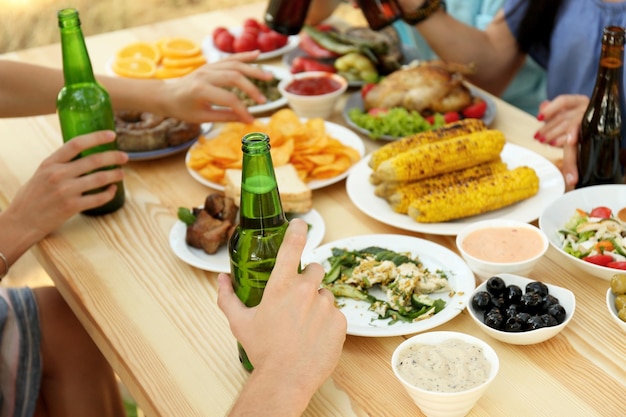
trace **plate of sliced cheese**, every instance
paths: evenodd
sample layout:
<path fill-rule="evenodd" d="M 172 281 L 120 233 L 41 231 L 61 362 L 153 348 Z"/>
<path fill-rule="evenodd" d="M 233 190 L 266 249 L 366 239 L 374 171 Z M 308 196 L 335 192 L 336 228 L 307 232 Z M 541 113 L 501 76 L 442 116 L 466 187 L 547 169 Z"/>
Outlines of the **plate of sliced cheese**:
<path fill-rule="evenodd" d="M 351 171 L 346 182 L 347 193 L 352 202 L 364 213 L 376 220 L 403 229 L 417 232 L 441 235 L 456 235 L 465 226 L 469 223 L 481 220 L 495 218 L 512 219 L 528 222 L 534 221 L 550 203 L 564 193 L 565 187 L 564 181 L 561 173 L 555 165 L 540 155 L 523 147 L 512 144 L 506 142 L 500 154 L 500 159 L 505 165 L 505 169 L 510 171 L 519 167 L 528 167 L 534 171 L 539 180 L 538 191 L 533 196 L 495 210 L 447 221 L 435 222 L 419 222 L 408 214 L 395 211 L 390 202 L 394 200 L 389 191 L 380 190 L 381 184 L 376 185 L 371 182 L 373 171 L 369 164 L 372 154 L 360 161 Z M 441 210 L 463 210 L 482 196 L 478 196 L 473 200 L 471 195 L 467 194 L 462 198 L 463 204 L 452 207 L 446 206 Z M 506 189 L 501 194 L 502 198 L 516 190 Z M 452 154 L 450 156 L 458 159 L 458 155 Z"/>

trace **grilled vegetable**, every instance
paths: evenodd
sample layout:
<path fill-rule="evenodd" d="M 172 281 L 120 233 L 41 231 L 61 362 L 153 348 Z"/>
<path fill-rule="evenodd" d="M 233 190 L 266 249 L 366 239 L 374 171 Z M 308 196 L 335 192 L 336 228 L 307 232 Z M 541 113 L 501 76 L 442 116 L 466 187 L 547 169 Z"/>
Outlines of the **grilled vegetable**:
<path fill-rule="evenodd" d="M 349 80 L 363 81 L 369 83 L 373 83 L 377 81 L 378 77 L 378 73 L 373 63 L 368 58 L 361 54 L 353 52 L 345 55 L 339 58 L 335 61 L 334 65 L 340 75 Z"/>
<path fill-rule="evenodd" d="M 419 145 L 427 143 L 450 138 L 479 131 L 486 130 L 486 126 L 481 119 L 465 119 L 460 121 L 448 124 L 434 130 L 421 132 L 387 144 L 372 153 L 369 166 L 375 170 L 381 162 Z"/>
<path fill-rule="evenodd" d="M 443 222 L 479 214 L 505 207 L 528 198 L 536 194 L 539 189 L 539 178 L 531 167 L 518 167 L 512 170 L 500 172 L 467 183 L 462 186 L 454 186 L 433 192 L 412 202 L 408 209 L 408 215 L 418 222 L 425 223 Z"/>
<path fill-rule="evenodd" d="M 376 177 L 385 181 L 397 181 L 416 180 L 431 177 L 461 169 L 492 160 L 498 157 L 505 144 L 505 138 L 503 133 L 497 130 L 486 130 L 431 143 L 420 145 L 382 162 L 376 170 Z"/>
<path fill-rule="evenodd" d="M 463 187 L 466 183 L 497 172 L 505 171 L 507 168 L 505 163 L 499 159 L 494 161 L 484 163 L 461 170 L 414 182 L 399 186 L 394 193 L 390 195 L 387 199 L 392 209 L 399 213 L 406 214 L 411 203 L 431 192 L 444 189 L 453 186 Z"/>

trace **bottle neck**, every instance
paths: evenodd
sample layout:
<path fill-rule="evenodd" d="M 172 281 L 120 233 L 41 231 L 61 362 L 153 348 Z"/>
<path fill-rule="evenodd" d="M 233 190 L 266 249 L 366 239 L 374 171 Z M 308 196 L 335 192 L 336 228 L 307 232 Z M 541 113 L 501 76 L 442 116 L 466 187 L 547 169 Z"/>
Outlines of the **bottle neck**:
<path fill-rule="evenodd" d="M 261 144 L 257 143 L 252 147 L 247 146 L 244 138 L 240 210 L 240 222 L 243 228 L 265 228 L 282 226 L 286 221 L 282 206 L 268 143 Z"/>
<path fill-rule="evenodd" d="M 95 82 L 92 67 L 79 21 L 77 12 L 73 13 L 63 10 L 58 14 L 61 37 L 61 42 L 63 62 L 63 72 L 66 85 L 82 83 Z"/>

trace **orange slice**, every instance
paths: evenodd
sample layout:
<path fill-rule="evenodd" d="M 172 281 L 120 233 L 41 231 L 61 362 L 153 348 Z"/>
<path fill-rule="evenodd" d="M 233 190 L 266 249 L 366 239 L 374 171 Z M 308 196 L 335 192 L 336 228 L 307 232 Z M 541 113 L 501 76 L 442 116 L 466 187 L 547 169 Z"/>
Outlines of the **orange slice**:
<path fill-rule="evenodd" d="M 156 45 L 146 42 L 141 41 L 132 43 L 124 47 L 117 53 L 116 57 L 119 59 L 123 59 L 137 57 L 144 57 L 152 60 L 156 63 L 159 63 L 161 59 L 161 52 Z"/>
<path fill-rule="evenodd" d="M 202 55 L 196 55 L 196 56 L 185 58 L 172 58 L 167 56 L 162 60 L 162 64 L 164 67 L 173 68 L 198 67 L 205 64 L 207 59 Z"/>
<path fill-rule="evenodd" d="M 159 79 L 165 79 L 181 77 L 188 74 L 197 68 L 195 67 L 180 67 L 182 68 L 160 66 L 162 67 L 157 68 L 156 72 L 154 76 Z"/>
<path fill-rule="evenodd" d="M 195 56 L 201 54 L 200 47 L 196 43 L 191 40 L 184 38 L 171 38 L 163 41 L 161 45 L 163 54 L 164 56 L 172 58 L 186 58 Z"/>
<path fill-rule="evenodd" d="M 142 56 L 136 56 L 138 57 L 120 58 L 116 59 L 113 63 L 112 68 L 114 72 L 121 76 L 132 78 L 151 78 L 156 74 L 157 66 L 153 60 Z"/>

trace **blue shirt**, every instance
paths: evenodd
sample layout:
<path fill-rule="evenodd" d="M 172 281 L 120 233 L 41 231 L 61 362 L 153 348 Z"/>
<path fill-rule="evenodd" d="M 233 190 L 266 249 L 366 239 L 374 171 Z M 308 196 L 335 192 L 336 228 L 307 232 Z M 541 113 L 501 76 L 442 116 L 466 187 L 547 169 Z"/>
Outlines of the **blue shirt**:
<path fill-rule="evenodd" d="M 552 99 L 561 94 L 582 94 L 590 97 L 595 84 L 601 50 L 601 40 L 604 27 L 612 25 L 621 26 L 626 26 L 626 2 L 616 3 L 606 3 L 600 0 L 565 0 L 562 4 L 555 21 L 555 26 L 551 38 L 549 50 L 535 46 L 530 49 L 529 53 L 541 66 L 547 70 L 547 96 Z M 518 29 L 525 10 L 527 6 L 527 0 L 506 0 L 504 7 L 507 23 L 514 36 L 518 37 Z"/>
<path fill-rule="evenodd" d="M 529 58 L 501 96 L 504 100 L 534 115 L 538 113 L 539 104 L 546 99 L 546 81 L 545 70 Z M 479 29 L 484 30 L 502 6 L 505 0 L 446 0 L 447 12 L 459 21 Z M 432 59 L 437 57 L 418 31 L 403 22 L 396 22 L 394 26 L 398 32 L 403 43 L 414 46 L 420 59 Z"/>

